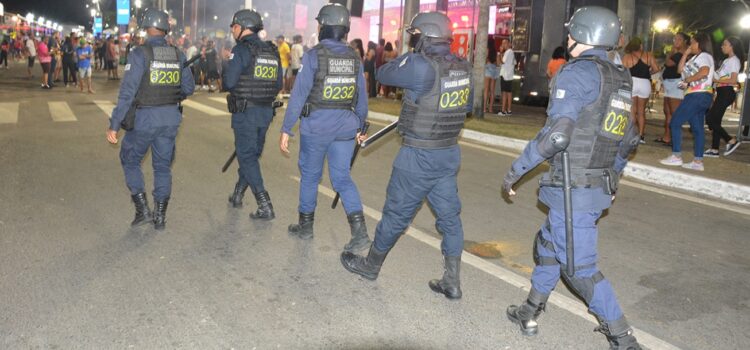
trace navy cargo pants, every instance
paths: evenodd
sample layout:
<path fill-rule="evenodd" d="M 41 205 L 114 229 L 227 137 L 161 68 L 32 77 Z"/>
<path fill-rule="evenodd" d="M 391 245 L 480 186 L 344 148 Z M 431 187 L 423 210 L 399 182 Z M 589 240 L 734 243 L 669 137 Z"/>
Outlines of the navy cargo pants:
<path fill-rule="evenodd" d="M 235 148 L 239 165 L 238 173 L 239 175 L 239 181 L 241 185 L 249 185 L 254 194 L 265 191 L 259 160 L 263 150 L 265 142 L 266 134 L 273 117 L 273 111 L 271 107 L 248 107 L 243 113 L 233 113 L 231 122 L 235 138 Z"/>
<path fill-rule="evenodd" d="M 172 184 L 171 167 L 174 158 L 175 142 L 179 126 L 162 126 L 142 130 L 136 129 L 126 132 L 121 144 L 120 157 L 121 163 L 123 167 L 126 183 L 132 194 L 145 192 L 145 186 L 141 164 L 144 157 L 150 147 L 152 153 L 152 163 L 154 175 L 154 184 L 153 197 L 155 201 L 164 201 L 170 197 Z"/>

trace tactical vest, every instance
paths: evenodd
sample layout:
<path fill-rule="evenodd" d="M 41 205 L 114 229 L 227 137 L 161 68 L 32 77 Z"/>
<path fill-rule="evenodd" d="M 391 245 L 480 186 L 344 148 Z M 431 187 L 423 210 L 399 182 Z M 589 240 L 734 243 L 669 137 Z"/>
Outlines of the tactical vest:
<path fill-rule="evenodd" d="M 181 102 L 183 98 L 181 88 L 182 74 L 182 68 L 179 56 L 179 50 L 173 46 L 158 46 L 142 45 L 141 48 L 145 55 L 147 67 L 144 72 L 136 97 L 135 102 L 136 107 L 148 106 L 175 105 Z"/>
<path fill-rule="evenodd" d="M 336 54 L 332 52 L 321 43 L 314 47 L 317 53 L 318 63 L 317 70 L 315 74 L 313 86 L 306 102 L 309 109 L 308 116 L 310 112 L 319 109 L 341 109 L 353 111 L 356 104 L 358 95 L 357 82 L 360 63 L 361 61 L 359 57 L 351 47 L 347 47 L 347 52 L 343 54 Z"/>
<path fill-rule="evenodd" d="M 238 82 L 233 89 L 231 93 L 235 98 L 247 100 L 251 104 L 270 107 L 281 89 L 277 79 L 281 73 L 279 67 L 280 58 L 277 47 L 271 42 L 257 43 L 251 40 L 246 40 L 241 43 L 249 50 L 251 59 L 249 70 L 247 74 L 241 74 Z"/>
<path fill-rule="evenodd" d="M 457 144 L 459 135 L 464 125 L 466 115 L 469 111 L 472 87 L 471 80 L 471 64 L 467 61 L 452 55 L 448 56 L 429 56 L 423 55 L 430 63 L 436 73 L 435 82 L 429 92 L 421 96 L 415 101 L 404 99 L 398 125 L 399 131 L 403 138 L 403 143 L 413 147 L 430 149 L 450 147 Z"/>
<path fill-rule="evenodd" d="M 629 129 L 635 127 L 631 117 L 631 109 L 632 79 L 627 69 L 594 56 L 587 56 L 574 59 L 568 65 L 583 60 L 595 63 L 601 78 L 598 99 L 582 109 L 577 119 L 567 150 L 569 154 L 571 173 L 571 183 L 574 188 L 596 188 L 601 187 L 612 191 L 616 190 L 619 176 L 613 168 L 621 142 L 630 142 L 630 140 L 623 140 Z M 541 180 L 542 185 L 562 187 L 562 162 L 561 153 L 557 153 L 550 161 L 550 170 Z M 555 81 L 553 80 L 553 94 Z"/>

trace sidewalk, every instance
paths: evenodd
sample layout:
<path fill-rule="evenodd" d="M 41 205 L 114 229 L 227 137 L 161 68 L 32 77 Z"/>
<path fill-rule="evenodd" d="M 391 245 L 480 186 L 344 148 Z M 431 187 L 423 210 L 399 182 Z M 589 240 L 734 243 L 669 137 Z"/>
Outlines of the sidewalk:
<path fill-rule="evenodd" d="M 654 105 L 652 111 L 647 114 L 646 144 L 641 145 L 633 156 L 625 172 L 626 177 L 647 183 L 714 198 L 734 203 L 750 205 L 750 145 L 743 144 L 729 157 L 705 158 L 705 171 L 699 172 L 681 168 L 661 165 L 658 161 L 670 155 L 671 148 L 652 141 L 657 137 L 662 135 L 664 119 L 660 103 Z M 515 150 L 520 152 L 526 144 L 546 122 L 545 108 L 520 105 L 513 105 L 513 115 L 509 117 L 487 114 L 483 120 L 471 118 L 467 120 L 467 127 L 462 135 L 463 139 Z M 380 99 L 370 99 L 370 118 L 386 120 L 393 120 L 400 107 L 399 101 Z M 685 162 L 692 160 L 693 137 L 688 129 L 683 128 L 683 138 L 682 149 Z M 728 112 L 724 124 L 730 134 L 736 133 L 738 115 Z M 711 139 L 711 133 L 706 129 L 707 144 Z"/>

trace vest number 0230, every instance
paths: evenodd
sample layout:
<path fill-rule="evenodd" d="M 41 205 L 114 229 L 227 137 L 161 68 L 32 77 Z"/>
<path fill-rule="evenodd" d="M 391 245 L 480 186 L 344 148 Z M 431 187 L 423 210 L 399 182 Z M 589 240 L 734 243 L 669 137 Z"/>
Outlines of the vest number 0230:
<path fill-rule="evenodd" d="M 355 89 L 355 85 L 350 85 L 348 86 L 325 86 L 323 93 L 323 98 L 327 100 L 349 100 L 353 98 Z"/>
<path fill-rule="evenodd" d="M 618 114 L 611 110 L 607 116 L 604 122 L 603 129 L 607 132 L 616 135 L 620 136 L 624 136 L 624 132 L 628 121 L 627 117 L 623 116 L 622 114 Z"/>
<path fill-rule="evenodd" d="M 461 90 L 457 90 L 453 91 L 445 92 L 441 94 L 439 103 L 441 108 L 452 108 L 464 106 L 468 103 L 468 98 L 470 93 L 470 89 L 468 87 Z"/>
<path fill-rule="evenodd" d="M 150 74 L 150 83 L 158 85 L 171 85 L 180 83 L 180 71 L 171 71 L 157 70 L 153 70 Z"/>

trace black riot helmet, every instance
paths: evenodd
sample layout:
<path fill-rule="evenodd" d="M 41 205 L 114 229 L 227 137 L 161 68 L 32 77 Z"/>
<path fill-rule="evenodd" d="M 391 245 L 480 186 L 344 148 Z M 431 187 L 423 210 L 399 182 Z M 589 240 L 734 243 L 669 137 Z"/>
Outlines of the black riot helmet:
<path fill-rule="evenodd" d="M 417 14 L 413 17 L 411 23 L 405 28 L 407 32 L 413 35 L 418 34 L 423 37 L 441 39 L 452 39 L 451 23 L 449 18 L 444 14 L 440 12 L 425 12 Z"/>
<path fill-rule="evenodd" d="M 319 32 L 318 34 L 319 40 L 329 39 L 340 40 L 344 39 L 350 28 L 350 14 L 348 9 L 343 5 L 336 3 L 332 3 L 326 5 L 321 8 L 316 19 L 320 26 Z"/>
<path fill-rule="evenodd" d="M 321 8 L 316 18 L 316 19 L 321 26 L 343 26 L 349 29 L 350 25 L 350 14 L 348 9 L 344 6 L 340 4 L 336 3 L 332 3 L 326 5 Z"/>
<path fill-rule="evenodd" d="M 144 29 L 144 30 L 151 27 L 158 29 L 162 31 L 166 34 L 168 34 L 170 30 L 169 17 L 168 13 L 158 9 L 154 8 L 147 8 L 143 13 L 139 21 L 139 28 Z"/>
<path fill-rule="evenodd" d="M 572 39 L 578 43 L 598 47 L 609 49 L 617 46 L 622 28 L 621 22 L 618 16 L 612 11 L 606 8 L 597 6 L 586 6 L 578 9 L 565 25 Z"/>
<path fill-rule="evenodd" d="M 258 33 L 260 31 L 264 28 L 262 18 L 260 14 L 254 10 L 246 9 L 238 11 L 234 14 L 230 27 L 236 24 L 241 25 L 241 31 L 244 31 L 246 29 L 251 29 L 254 33 Z"/>

